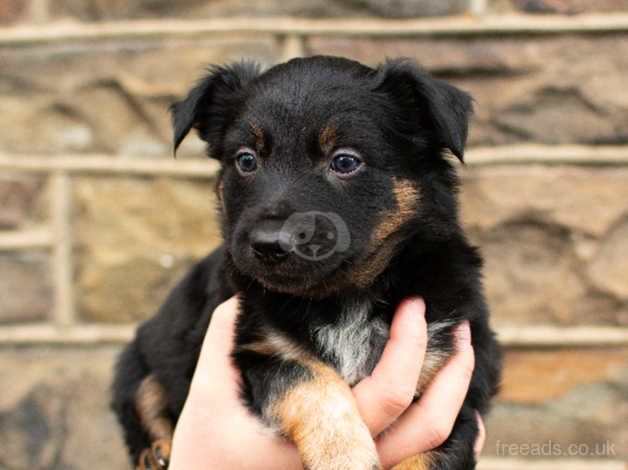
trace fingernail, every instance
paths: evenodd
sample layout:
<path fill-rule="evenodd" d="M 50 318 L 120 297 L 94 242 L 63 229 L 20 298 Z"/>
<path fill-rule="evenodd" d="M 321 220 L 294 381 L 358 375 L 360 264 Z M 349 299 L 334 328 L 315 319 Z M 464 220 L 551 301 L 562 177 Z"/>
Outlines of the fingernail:
<path fill-rule="evenodd" d="M 456 344 L 458 350 L 462 350 L 467 348 L 471 346 L 471 332 L 469 323 L 466 319 L 457 327 L 455 332 Z"/>

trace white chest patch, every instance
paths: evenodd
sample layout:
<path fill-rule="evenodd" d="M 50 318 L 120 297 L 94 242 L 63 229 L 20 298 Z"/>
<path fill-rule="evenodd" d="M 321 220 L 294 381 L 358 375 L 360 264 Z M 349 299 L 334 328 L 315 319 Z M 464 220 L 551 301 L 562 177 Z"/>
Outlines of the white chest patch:
<path fill-rule="evenodd" d="M 381 347 L 386 342 L 389 333 L 387 325 L 380 318 L 370 318 L 371 302 L 364 300 L 357 300 L 346 304 L 336 323 L 318 328 L 313 333 L 314 341 L 322 355 L 333 362 L 346 382 L 352 385 L 370 373 L 374 363 L 381 353 Z"/>

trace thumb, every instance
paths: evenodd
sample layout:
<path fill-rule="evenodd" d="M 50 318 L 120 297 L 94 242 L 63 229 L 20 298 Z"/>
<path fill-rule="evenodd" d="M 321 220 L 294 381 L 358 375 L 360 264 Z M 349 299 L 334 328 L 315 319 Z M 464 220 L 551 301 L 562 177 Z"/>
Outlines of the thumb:
<path fill-rule="evenodd" d="M 203 342 L 196 369 L 194 376 L 194 380 L 208 379 L 212 377 L 228 377 L 233 378 L 235 382 L 239 381 L 239 377 L 232 363 L 231 356 L 234 346 L 235 329 L 236 321 L 239 311 L 239 301 L 237 296 L 233 296 L 218 306 L 213 313 L 206 333 Z"/>

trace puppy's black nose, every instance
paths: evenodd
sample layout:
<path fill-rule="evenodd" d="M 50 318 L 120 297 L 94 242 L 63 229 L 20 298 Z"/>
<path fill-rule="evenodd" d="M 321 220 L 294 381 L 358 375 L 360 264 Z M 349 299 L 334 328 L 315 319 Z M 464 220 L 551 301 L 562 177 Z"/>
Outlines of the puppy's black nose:
<path fill-rule="evenodd" d="M 250 241 L 253 252 L 258 259 L 268 262 L 278 262 L 288 257 L 289 253 L 283 249 L 280 243 L 280 228 L 271 223 L 267 223 L 255 228 L 250 234 Z"/>

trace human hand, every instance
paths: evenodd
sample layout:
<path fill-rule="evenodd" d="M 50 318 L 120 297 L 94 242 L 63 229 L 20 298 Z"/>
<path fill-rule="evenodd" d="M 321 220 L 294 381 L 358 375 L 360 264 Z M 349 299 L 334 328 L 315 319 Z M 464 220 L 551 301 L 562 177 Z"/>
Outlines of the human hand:
<path fill-rule="evenodd" d="M 364 379 L 353 388 L 360 414 L 375 438 L 383 468 L 389 468 L 409 457 L 431 450 L 441 445 L 450 435 L 468 389 L 473 371 L 475 358 L 471 340 L 471 331 L 467 321 L 460 324 L 455 331 L 455 353 L 429 384 L 418 401 L 413 402 L 414 394 L 421 370 L 427 344 L 427 325 L 424 318 L 425 304 L 421 298 L 406 299 L 397 309 L 391 327 L 390 336 L 379 362 L 370 376 Z M 474 447 L 477 457 L 484 446 L 485 432 L 481 416 L 477 413 L 479 432 Z"/>
<path fill-rule="evenodd" d="M 437 375 L 418 402 L 412 403 L 427 343 L 427 330 L 424 316 L 425 306 L 421 299 L 409 299 L 402 303 L 395 314 L 388 341 L 381 359 L 372 374 L 356 385 L 353 390 L 357 406 L 364 421 L 376 440 L 378 451 L 385 469 L 408 457 L 437 447 L 448 437 L 467 391 L 473 367 L 473 354 L 468 323 L 464 323 L 457 331 L 457 352 Z M 170 468 L 174 470 L 190 470 L 207 468 L 273 470 L 280 469 L 292 470 L 303 469 L 295 445 L 269 433 L 262 423 L 245 408 L 239 397 L 240 375 L 233 365 L 230 356 L 233 346 L 235 319 L 238 312 L 238 304 L 235 296 L 216 308 L 205 338 L 186 402 L 177 425 L 173 441 Z M 478 414 L 481 433 L 475 447 L 478 454 L 483 445 L 483 426 Z M 386 433 L 379 435 L 386 428 Z"/>

